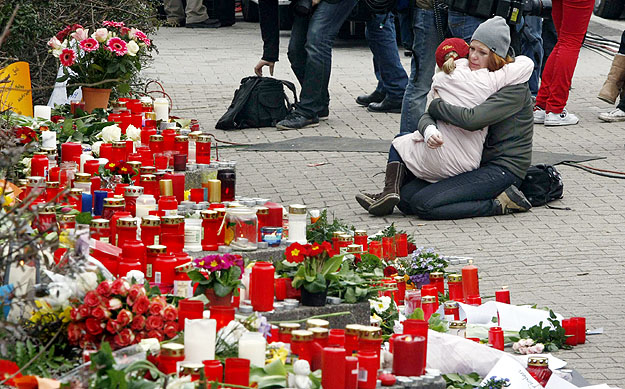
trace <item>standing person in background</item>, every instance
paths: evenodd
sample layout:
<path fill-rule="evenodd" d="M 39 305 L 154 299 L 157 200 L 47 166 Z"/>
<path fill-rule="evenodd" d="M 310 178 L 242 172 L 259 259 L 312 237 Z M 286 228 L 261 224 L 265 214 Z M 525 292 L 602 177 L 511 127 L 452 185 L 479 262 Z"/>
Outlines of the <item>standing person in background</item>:
<path fill-rule="evenodd" d="M 182 0 L 164 0 L 164 6 L 167 17 L 167 23 L 171 26 L 177 26 L 191 28 L 217 28 L 221 26 L 220 20 L 215 19 L 209 19 L 206 8 L 203 4 L 202 0 L 186 0 L 186 6 L 184 6 Z"/>
<path fill-rule="evenodd" d="M 568 99 L 571 82 L 577 62 L 579 54 L 594 6 L 594 0 L 552 0 L 552 17 L 558 37 L 557 42 L 545 66 L 534 110 L 535 123 L 543 123 L 547 126 L 559 126 L 576 124 L 580 121 L 576 115 L 568 113 L 565 107 Z"/>
<path fill-rule="evenodd" d="M 301 85 L 300 100 L 294 111 L 283 120 L 277 123 L 276 127 L 281 130 L 294 130 L 318 125 L 320 118 L 327 118 L 329 111 L 329 94 L 328 87 L 331 70 L 332 50 L 334 42 L 340 28 L 345 21 L 358 0 L 311 0 L 310 5 L 310 13 L 306 15 L 295 13 L 288 50 L 288 55 L 292 69 Z M 272 76 L 275 63 L 278 59 L 279 39 L 279 23 L 278 0 L 259 0 L 259 13 L 262 38 L 264 43 L 263 50 L 263 56 L 254 68 L 256 75 L 262 75 L 262 68 L 268 66 Z"/>
<path fill-rule="evenodd" d="M 538 16 L 529 16 L 527 15 L 523 17 L 523 23 L 519 25 L 521 28 L 520 32 L 521 54 L 530 58 L 535 62 L 534 70 L 529 81 L 529 85 L 532 96 L 536 96 L 538 92 L 544 52 L 543 48 L 542 29 L 543 19 Z"/>
<path fill-rule="evenodd" d="M 372 14 L 366 24 L 365 35 L 373 56 L 374 73 L 378 81 L 377 87 L 373 93 L 356 97 L 356 101 L 359 105 L 366 106 L 369 112 L 401 113 L 402 102 L 408 79 L 407 75 L 400 61 L 396 40 L 395 19 L 392 11 L 385 14 Z"/>
<path fill-rule="evenodd" d="M 612 64 L 606 80 L 598 95 L 598 98 L 611 104 L 615 104 L 617 96 L 620 96 L 620 102 L 614 110 L 599 115 L 599 119 L 609 122 L 625 121 L 625 90 L 624 86 L 625 82 L 625 31 L 623 31 L 620 45 L 618 53 L 614 56 Z"/>

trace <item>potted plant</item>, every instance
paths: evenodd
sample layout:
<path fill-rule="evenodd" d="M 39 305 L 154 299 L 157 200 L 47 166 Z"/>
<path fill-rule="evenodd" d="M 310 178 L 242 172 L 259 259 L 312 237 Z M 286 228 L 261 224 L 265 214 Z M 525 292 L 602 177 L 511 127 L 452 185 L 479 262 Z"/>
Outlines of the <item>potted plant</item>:
<path fill-rule="evenodd" d="M 432 272 L 444 272 L 449 263 L 445 258 L 436 254 L 432 248 L 424 249 L 423 247 L 419 247 L 408 257 L 398 261 L 400 268 L 397 272 L 405 274 L 408 282 L 412 283 L 415 287 L 420 289 L 424 285 L 429 284 L 429 277 Z"/>
<path fill-rule="evenodd" d="M 89 36 L 89 30 L 75 24 L 67 27 L 48 41 L 52 54 L 59 59 L 62 67 L 63 75 L 56 80 L 60 82 L 70 80 L 74 83 L 83 84 L 82 92 L 85 103 L 85 111 L 90 112 L 96 108 L 107 108 L 111 88 L 115 87 L 120 94 L 127 94 L 130 90 L 128 82 L 140 71 L 142 58 L 148 55 L 151 48 L 151 41 L 143 32 L 135 28 L 127 28 L 123 22 L 105 21 Z"/>
<path fill-rule="evenodd" d="M 327 293 L 328 285 L 331 281 L 337 279 L 337 273 L 342 263 L 343 255 L 339 255 L 331 256 L 332 248 L 329 242 L 323 242 L 322 244 L 316 243 L 303 245 L 298 243 L 293 243 L 286 249 L 285 254 L 286 258 L 283 262 L 284 266 L 297 267 L 292 283 L 293 287 L 301 289 L 301 299 L 302 305 L 309 306 L 321 306 L 325 305 Z"/>
<path fill-rule="evenodd" d="M 244 268 L 244 261 L 241 256 L 227 253 L 222 255 L 215 254 L 193 260 L 193 264 L 195 268 L 187 273 L 190 279 L 194 282 L 194 296 L 205 294 L 209 301 L 209 306 L 231 306 L 232 296 L 238 296 L 238 288 L 243 285 L 241 281 Z"/>

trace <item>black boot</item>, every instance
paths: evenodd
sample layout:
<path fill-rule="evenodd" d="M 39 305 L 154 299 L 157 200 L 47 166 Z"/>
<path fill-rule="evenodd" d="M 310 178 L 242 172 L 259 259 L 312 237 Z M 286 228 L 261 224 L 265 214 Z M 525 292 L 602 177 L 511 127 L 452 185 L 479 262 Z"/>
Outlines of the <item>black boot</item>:
<path fill-rule="evenodd" d="M 520 212 L 527 212 L 532 206 L 531 204 L 520 190 L 516 186 L 512 185 L 503 192 L 494 200 L 497 207 L 495 214 L 497 215 L 501 215 Z"/>
<path fill-rule="evenodd" d="M 401 162 L 396 161 L 387 164 L 385 178 L 385 185 L 383 190 L 381 193 L 372 195 L 362 194 L 356 197 L 357 201 L 364 207 L 363 203 L 368 205 L 368 212 L 376 216 L 382 216 L 392 214 L 394 208 L 399 202 L 400 198 L 399 194 L 400 188 L 404 178 L 406 170 L 406 166 Z"/>
<path fill-rule="evenodd" d="M 392 101 L 386 98 L 382 102 L 376 103 L 372 103 L 367 106 L 367 111 L 371 112 L 384 113 L 401 113 L 402 104 L 402 100 Z"/>
<path fill-rule="evenodd" d="M 374 91 L 374 92 L 368 95 L 362 95 L 357 97 L 356 100 L 357 104 L 367 107 L 370 103 L 378 103 L 383 101 L 385 97 L 385 94 L 377 91 Z"/>

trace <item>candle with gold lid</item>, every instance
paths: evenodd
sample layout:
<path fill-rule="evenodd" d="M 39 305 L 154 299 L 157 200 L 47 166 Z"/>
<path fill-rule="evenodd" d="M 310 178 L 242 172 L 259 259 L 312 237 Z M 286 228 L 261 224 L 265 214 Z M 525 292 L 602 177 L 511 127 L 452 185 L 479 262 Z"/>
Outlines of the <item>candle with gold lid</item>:
<path fill-rule="evenodd" d="M 216 179 L 210 179 L 209 181 L 208 179 L 209 197 L 209 201 L 212 203 L 217 203 L 221 202 L 221 181 Z"/>
<path fill-rule="evenodd" d="M 307 329 L 316 328 L 324 328 L 328 329 L 330 325 L 329 321 L 321 319 L 308 319 L 306 322 L 306 327 Z"/>
<path fill-rule="evenodd" d="M 448 281 L 449 299 L 460 302 L 464 302 L 464 298 L 463 289 L 462 285 L 463 281 L 462 275 L 458 274 L 449 274 L 447 279 Z"/>
<path fill-rule="evenodd" d="M 160 197 L 158 201 L 158 207 L 159 211 L 163 211 L 167 215 L 177 215 L 178 202 L 173 194 L 173 187 L 172 180 L 168 179 L 164 179 L 159 181 L 160 191 Z"/>

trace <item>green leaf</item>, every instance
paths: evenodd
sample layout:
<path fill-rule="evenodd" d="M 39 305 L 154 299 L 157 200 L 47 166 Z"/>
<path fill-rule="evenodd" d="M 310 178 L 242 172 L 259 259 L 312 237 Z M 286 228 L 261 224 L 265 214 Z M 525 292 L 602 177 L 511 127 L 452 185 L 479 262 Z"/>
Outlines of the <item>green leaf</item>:
<path fill-rule="evenodd" d="M 220 297 L 223 297 L 231 293 L 233 288 L 218 282 L 214 282 L 214 290 L 216 295 Z"/>
<path fill-rule="evenodd" d="M 334 273 L 338 270 L 342 263 L 343 257 L 343 255 L 338 255 L 340 256 L 335 256 L 326 261 L 320 273 L 324 276 L 330 273 Z"/>
<path fill-rule="evenodd" d="M 199 271 L 195 270 L 190 270 L 187 274 L 191 280 L 192 281 L 197 282 L 201 284 L 204 283 L 204 284 L 208 283 L 209 280 Z"/>
<path fill-rule="evenodd" d="M 354 288 L 351 287 L 346 289 L 344 297 L 344 301 L 347 303 L 352 304 L 357 302 L 356 294 Z"/>
<path fill-rule="evenodd" d="M 420 308 L 416 308 L 408 318 L 410 319 L 425 320 L 424 313 L 424 311 Z"/>

